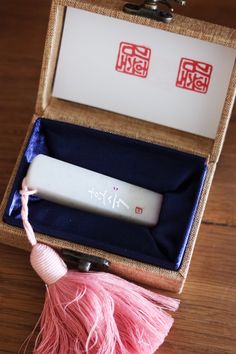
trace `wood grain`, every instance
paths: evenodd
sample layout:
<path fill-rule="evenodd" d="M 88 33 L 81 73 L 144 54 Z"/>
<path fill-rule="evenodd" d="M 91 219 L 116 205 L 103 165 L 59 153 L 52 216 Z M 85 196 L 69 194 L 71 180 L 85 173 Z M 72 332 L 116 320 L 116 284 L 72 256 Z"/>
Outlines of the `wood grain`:
<path fill-rule="evenodd" d="M 211 192 L 193 259 L 188 280 L 181 298 L 182 302 L 181 308 L 175 316 L 176 323 L 167 340 L 160 350 L 159 354 L 231 354 L 236 353 L 236 248 L 236 138 L 236 111 L 234 110 L 228 133 Z M 1 199 L 26 131 L 28 124 L 34 111 L 34 105 L 36 97 L 50 4 L 50 0 L 9 0 L 0 2 L 1 19 L 0 24 L 0 197 Z M 1 245 L 0 270 L 0 354 L 17 353 L 20 345 L 33 328 L 41 311 L 45 291 L 44 286 L 31 269 L 28 262 L 28 254 L 19 250 Z M 191 0 L 185 9 L 178 10 L 187 15 L 229 26 L 235 27 L 236 4 L 234 0 L 215 1 Z M 33 352 L 30 346 L 28 352 Z"/>

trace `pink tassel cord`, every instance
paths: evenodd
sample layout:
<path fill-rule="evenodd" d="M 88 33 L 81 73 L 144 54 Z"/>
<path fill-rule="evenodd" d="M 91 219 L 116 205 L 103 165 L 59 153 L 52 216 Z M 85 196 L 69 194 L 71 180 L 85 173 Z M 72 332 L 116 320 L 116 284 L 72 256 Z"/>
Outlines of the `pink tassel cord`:
<path fill-rule="evenodd" d="M 47 285 L 47 290 L 45 302 L 41 318 L 41 329 L 37 339 L 34 351 L 35 354 L 78 354 L 82 353 L 97 354 L 153 354 L 163 342 L 173 323 L 173 319 L 165 310 L 176 311 L 180 301 L 156 294 L 141 287 L 108 273 L 99 272 L 81 273 L 68 270 L 66 265 L 59 255 L 49 246 L 37 243 L 33 230 L 28 220 L 28 197 L 35 192 L 28 191 L 26 182 L 24 179 L 21 192 L 22 198 L 22 218 L 28 239 L 33 246 L 31 254 L 31 264 L 38 274 Z"/>

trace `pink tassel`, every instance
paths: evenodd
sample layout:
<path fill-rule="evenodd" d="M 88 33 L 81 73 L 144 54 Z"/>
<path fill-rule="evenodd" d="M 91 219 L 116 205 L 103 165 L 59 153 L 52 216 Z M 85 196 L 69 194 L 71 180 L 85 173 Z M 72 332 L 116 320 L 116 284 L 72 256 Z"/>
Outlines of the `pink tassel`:
<path fill-rule="evenodd" d="M 97 354 L 153 354 L 163 342 L 173 323 L 173 319 L 165 310 L 177 310 L 180 301 L 151 292 L 109 273 L 97 272 L 81 273 L 68 270 L 66 265 L 57 253 L 49 246 L 37 243 L 33 230 L 28 220 L 28 195 L 34 193 L 28 191 L 27 186 L 24 179 L 21 193 L 22 197 L 22 219 L 29 240 L 33 246 L 31 254 L 31 264 L 38 274 L 47 285 L 46 299 L 41 318 L 41 329 L 36 342 L 34 353 L 39 354 L 78 354 L 82 353 Z"/>

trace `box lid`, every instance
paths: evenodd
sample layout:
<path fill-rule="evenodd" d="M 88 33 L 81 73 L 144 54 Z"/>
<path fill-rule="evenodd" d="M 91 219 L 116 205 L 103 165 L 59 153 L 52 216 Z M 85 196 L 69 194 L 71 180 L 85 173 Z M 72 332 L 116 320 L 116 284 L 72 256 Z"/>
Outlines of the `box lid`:
<path fill-rule="evenodd" d="M 235 94 L 236 78 L 235 58 L 236 52 L 236 30 L 176 15 L 174 22 L 167 25 L 148 19 L 125 14 L 122 10 L 123 1 L 81 1 L 53 1 L 36 110 L 37 114 L 43 114 L 51 118 L 71 120 L 81 124 L 162 144 L 208 157 L 212 161 L 217 161 L 220 153 L 229 120 Z"/>

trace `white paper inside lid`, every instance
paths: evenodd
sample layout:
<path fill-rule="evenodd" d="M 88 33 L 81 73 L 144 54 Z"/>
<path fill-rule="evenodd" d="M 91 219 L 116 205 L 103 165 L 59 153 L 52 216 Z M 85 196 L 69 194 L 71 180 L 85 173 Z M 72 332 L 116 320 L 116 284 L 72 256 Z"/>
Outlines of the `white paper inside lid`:
<path fill-rule="evenodd" d="M 219 45 L 120 20 L 73 8 L 67 8 L 63 34 L 53 89 L 53 96 L 59 98 L 101 108 L 185 131 L 202 136 L 214 139 L 218 128 L 236 55 L 236 50 Z"/>

